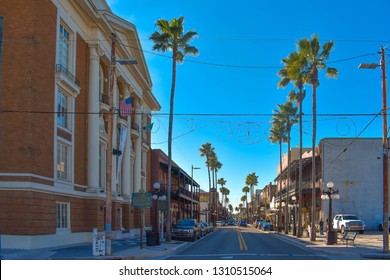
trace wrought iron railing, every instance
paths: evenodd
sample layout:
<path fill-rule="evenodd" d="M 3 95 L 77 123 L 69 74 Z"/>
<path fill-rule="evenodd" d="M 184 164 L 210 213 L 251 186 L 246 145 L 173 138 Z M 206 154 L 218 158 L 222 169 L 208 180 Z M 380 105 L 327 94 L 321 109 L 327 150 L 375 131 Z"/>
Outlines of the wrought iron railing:
<path fill-rule="evenodd" d="M 67 76 L 68 78 L 78 86 L 80 87 L 80 82 L 66 67 L 61 64 L 56 64 L 56 72 L 60 72 Z"/>

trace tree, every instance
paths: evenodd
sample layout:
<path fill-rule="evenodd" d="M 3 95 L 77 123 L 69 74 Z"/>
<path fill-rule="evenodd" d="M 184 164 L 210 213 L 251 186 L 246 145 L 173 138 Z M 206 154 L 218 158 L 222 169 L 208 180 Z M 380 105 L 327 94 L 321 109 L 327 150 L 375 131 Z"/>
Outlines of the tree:
<path fill-rule="evenodd" d="M 251 206 L 252 204 L 252 217 L 254 214 L 254 209 L 253 205 L 254 195 L 254 186 L 257 186 L 258 182 L 258 177 L 255 172 L 252 173 L 247 175 L 246 180 L 246 185 L 250 186 Z"/>
<path fill-rule="evenodd" d="M 269 140 L 272 143 L 278 143 L 280 151 L 279 152 L 279 177 L 278 175 L 279 181 L 279 198 L 278 217 L 278 233 L 281 227 L 281 220 L 282 188 L 282 183 L 281 179 L 282 171 L 282 143 L 286 143 L 286 129 L 282 122 L 276 117 L 274 116 L 272 119 L 272 127 L 270 131 L 271 133 Z"/>
<path fill-rule="evenodd" d="M 293 105 L 292 101 L 287 101 L 286 103 L 277 105 L 280 110 L 275 110 L 274 118 L 284 126 L 287 137 L 288 150 L 287 155 L 288 155 L 287 174 L 286 200 L 285 207 L 285 233 L 288 234 L 289 215 L 288 214 L 289 193 L 290 181 L 290 166 L 291 162 L 290 141 L 290 135 L 292 126 L 297 123 L 297 118 L 296 114 L 297 110 L 297 107 Z"/>
<path fill-rule="evenodd" d="M 248 192 L 250 192 L 250 188 L 248 186 L 244 186 L 242 190 L 245 194 L 244 196 L 245 198 L 246 207 L 247 217 L 247 221 L 249 221 L 249 216 L 248 209 L 249 211 L 247 196 Z"/>
<path fill-rule="evenodd" d="M 211 143 L 207 142 L 200 147 L 202 148 L 199 148 L 201 158 L 202 157 L 206 157 L 206 161 L 205 162 L 207 169 L 208 173 L 209 187 L 209 193 L 208 210 L 210 211 L 210 207 L 211 199 L 210 200 L 211 194 L 211 186 L 210 167 L 210 159 L 215 155 L 214 148 Z M 209 213 L 208 215 L 210 215 L 210 212 Z M 210 221 L 210 219 L 207 220 Z"/>
<path fill-rule="evenodd" d="M 168 207 L 170 208 L 171 192 L 171 180 L 172 158 L 172 140 L 173 122 L 174 100 L 176 80 L 176 69 L 177 63 L 183 63 L 185 55 L 189 54 L 192 55 L 196 55 L 199 53 L 197 48 L 189 45 L 198 34 L 194 31 L 184 32 L 184 16 L 177 19 L 175 18 L 169 22 L 165 19 L 157 20 L 155 24 L 158 30 L 153 33 L 149 38 L 154 42 L 153 51 L 160 51 L 164 53 L 168 51 L 172 51 L 172 78 L 170 98 L 169 126 L 168 131 L 168 173 L 167 196 Z M 166 225 L 166 241 L 171 242 L 171 212 L 168 210 Z"/>
<path fill-rule="evenodd" d="M 287 58 L 281 59 L 284 64 L 284 68 L 278 71 L 278 76 L 282 78 L 278 83 L 278 87 L 286 87 L 289 83 L 293 82 L 295 87 L 299 91 L 291 90 L 288 96 L 288 100 L 296 102 L 299 108 L 299 151 L 299 163 L 298 204 L 299 205 L 298 212 L 298 229 L 297 236 L 300 237 L 302 236 L 302 207 L 303 203 L 302 198 L 302 170 L 303 138 L 303 124 L 302 120 L 303 110 L 303 102 L 306 95 L 306 91 L 304 90 L 305 76 L 303 72 L 305 65 L 305 60 L 296 52 L 291 52 Z"/>
<path fill-rule="evenodd" d="M 315 190 L 316 176 L 315 148 L 316 144 L 316 95 L 317 87 L 320 85 L 319 80 L 319 70 L 326 70 L 326 77 L 337 78 L 338 72 L 336 68 L 327 67 L 325 62 L 329 57 L 334 44 L 332 41 L 327 42 L 323 44 L 322 49 L 320 45 L 318 35 L 315 34 L 311 40 L 305 39 L 298 40 L 298 52 L 303 62 L 304 67 L 302 72 L 304 77 L 304 81 L 312 86 L 312 113 L 313 119 L 312 123 L 313 127 L 312 132 L 312 204 L 311 233 L 312 231 L 311 241 L 315 241 L 315 229 L 316 207 L 316 194 Z"/>
<path fill-rule="evenodd" d="M 222 207 L 224 207 L 224 196 L 226 196 L 228 189 L 223 186 L 226 184 L 226 180 L 223 178 L 219 178 L 217 182 L 217 183 L 222 186 L 221 187 L 220 189 L 221 195 Z"/>

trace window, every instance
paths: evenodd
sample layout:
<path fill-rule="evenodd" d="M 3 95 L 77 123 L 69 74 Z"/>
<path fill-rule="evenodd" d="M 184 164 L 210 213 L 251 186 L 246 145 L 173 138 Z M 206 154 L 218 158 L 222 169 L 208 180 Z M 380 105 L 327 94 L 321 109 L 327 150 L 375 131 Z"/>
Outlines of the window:
<path fill-rule="evenodd" d="M 59 229 L 69 229 L 70 227 L 70 204 L 68 203 L 60 202 L 56 202 L 56 228 Z"/>
<path fill-rule="evenodd" d="M 65 68 L 69 70 L 70 60 L 70 33 L 68 28 L 66 27 L 61 23 L 60 25 L 59 36 L 59 48 L 58 63 L 65 67 Z"/>
<path fill-rule="evenodd" d="M 57 124 L 63 128 L 70 130 L 70 125 L 69 117 L 70 119 L 70 114 L 68 114 L 69 110 L 69 97 L 68 97 L 60 91 L 58 91 L 57 94 Z"/>
<path fill-rule="evenodd" d="M 70 153 L 71 149 L 70 146 L 64 144 L 58 141 L 57 146 L 57 162 L 56 167 L 57 175 L 57 179 L 68 181 L 70 181 Z"/>

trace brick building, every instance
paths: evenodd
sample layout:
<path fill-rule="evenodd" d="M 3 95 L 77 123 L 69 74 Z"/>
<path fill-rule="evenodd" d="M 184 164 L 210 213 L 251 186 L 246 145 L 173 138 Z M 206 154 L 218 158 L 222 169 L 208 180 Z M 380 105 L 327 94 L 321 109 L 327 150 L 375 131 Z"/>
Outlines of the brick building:
<path fill-rule="evenodd" d="M 160 110 L 160 106 L 152 92 L 152 84 L 135 26 L 112 13 L 105 0 L 15 0 L 0 2 L 0 25 L 2 41 L 0 52 L 0 229 L 2 248 L 37 248 L 70 244 L 90 241 L 93 228 L 104 231 L 108 157 L 112 156 L 112 231 L 140 227 L 137 212 L 131 205 L 131 194 L 141 189 L 150 190 L 150 165 L 148 161 L 150 150 L 150 134 L 142 128 L 149 124 L 152 111 Z M 132 99 L 133 114 L 124 117 L 115 110 L 113 116 L 113 147 L 121 152 L 120 156 L 112 155 L 108 150 L 109 93 L 113 93 L 113 108 L 118 109 L 121 101 Z M 111 67 L 111 33 L 116 35 L 116 59 L 132 58 L 138 61 L 136 65 L 118 65 Z M 109 90 L 110 78 L 114 79 L 114 88 Z M 150 225 L 150 219 L 146 218 L 146 225 Z"/>

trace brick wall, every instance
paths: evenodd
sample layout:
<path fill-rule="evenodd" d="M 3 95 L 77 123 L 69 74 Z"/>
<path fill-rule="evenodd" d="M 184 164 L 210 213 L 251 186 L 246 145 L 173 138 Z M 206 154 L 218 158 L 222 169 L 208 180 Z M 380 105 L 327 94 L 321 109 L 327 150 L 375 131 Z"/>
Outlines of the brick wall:
<path fill-rule="evenodd" d="M 31 1 L 13 0 L 11 5 L 10 1 L 0 1 L 0 14 L 4 15 L 3 54 L 2 76 L 3 80 L 0 99 L 1 110 L 10 110 L 36 112 L 53 111 L 54 107 L 54 80 L 56 29 L 56 9 L 50 0 L 37 0 Z M 20 172 L 33 173 L 49 177 L 53 176 L 53 140 L 54 114 L 44 114 L 20 112 L 0 114 L 0 172 Z"/>

